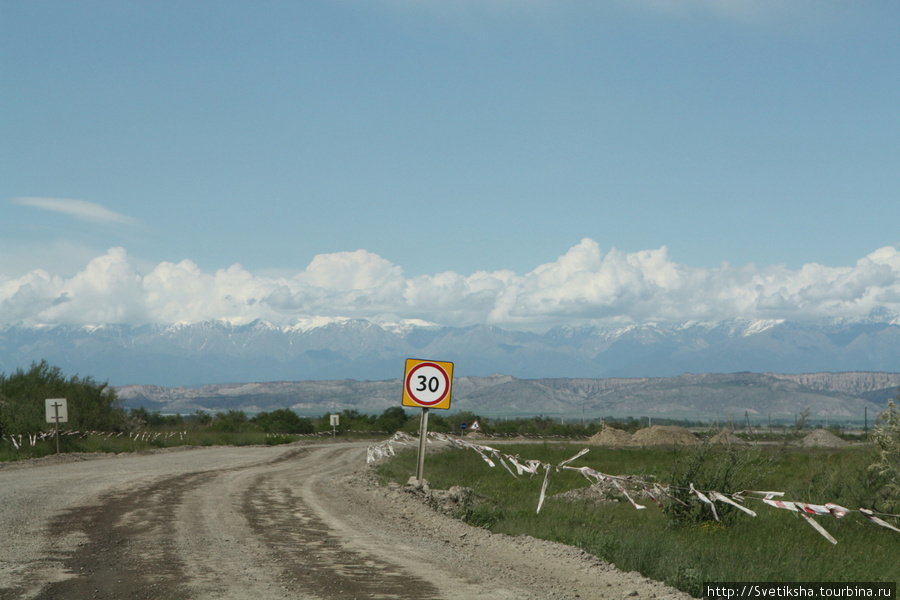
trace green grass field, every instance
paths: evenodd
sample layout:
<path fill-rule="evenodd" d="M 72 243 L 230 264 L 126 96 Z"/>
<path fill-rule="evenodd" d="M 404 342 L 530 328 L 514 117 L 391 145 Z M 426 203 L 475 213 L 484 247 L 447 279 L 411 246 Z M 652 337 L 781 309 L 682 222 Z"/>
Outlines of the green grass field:
<path fill-rule="evenodd" d="M 471 488 L 486 501 L 466 508 L 459 516 L 474 525 L 510 535 L 524 534 L 577 546 L 628 571 L 636 571 L 700 597 L 703 583 L 748 581 L 783 582 L 897 582 L 900 577 L 900 534 L 871 524 L 855 511 L 841 520 L 828 516 L 814 517 L 839 543 L 833 546 L 797 514 L 748 499 L 745 505 L 758 513 L 757 518 L 716 503 L 723 522 L 718 522 L 696 502 L 682 512 L 661 510 L 651 499 L 637 500 L 648 509 L 636 510 L 626 501 L 598 504 L 567 501 L 553 496 L 591 483 L 572 471 L 551 472 L 546 499 L 540 515 L 536 511 L 544 474 L 516 479 L 500 465 L 492 469 L 472 450 L 455 449 L 427 455 L 425 476 L 436 490 L 458 485 Z M 819 504 L 830 502 L 852 509 L 872 507 L 874 492 L 866 470 L 873 457 L 870 447 L 855 447 L 839 450 L 774 447 L 733 451 L 711 448 L 679 450 L 656 448 L 612 449 L 593 447 L 589 453 L 571 464 L 576 467 L 587 466 L 609 475 L 639 475 L 665 484 L 694 482 L 698 489 L 728 492 L 746 489 L 785 491 L 783 499 Z M 556 465 L 574 455 L 584 444 L 546 444 L 500 445 L 500 452 Z M 378 468 L 383 479 L 403 484 L 415 471 L 416 451 L 406 451 Z"/>

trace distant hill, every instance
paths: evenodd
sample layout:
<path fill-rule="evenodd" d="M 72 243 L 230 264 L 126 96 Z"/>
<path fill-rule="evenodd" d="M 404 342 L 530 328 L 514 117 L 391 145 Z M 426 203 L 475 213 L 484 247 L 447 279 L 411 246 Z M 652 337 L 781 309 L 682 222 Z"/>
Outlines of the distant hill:
<path fill-rule="evenodd" d="M 491 326 L 444 327 L 417 322 L 380 323 L 349 319 L 325 319 L 308 326 L 279 327 L 259 320 L 245 325 L 209 322 L 186 325 L 128 327 L 123 325 L 30 327 L 10 326 L 0 327 L 0 371 L 9 372 L 43 359 L 69 373 L 87 375 L 114 385 L 141 384 L 180 386 L 257 381 L 342 380 L 384 380 L 401 377 L 405 358 L 426 358 L 456 362 L 456 375 L 481 378 L 497 372 L 532 381 L 544 378 L 607 378 L 675 377 L 687 373 L 805 373 L 862 371 L 891 373 L 900 370 L 900 321 L 889 314 L 858 320 L 836 320 L 813 323 L 778 321 L 728 321 L 707 323 L 645 324 L 614 329 L 595 327 L 558 327 L 544 333 L 514 332 Z M 817 389 L 813 380 L 795 382 Z"/>
<path fill-rule="evenodd" d="M 668 378 L 550 379 L 520 379 L 506 375 L 454 378 L 453 409 L 472 411 L 485 416 L 552 415 L 572 418 L 643 416 L 745 422 L 748 418 L 752 424 L 767 423 L 769 419 L 788 420 L 809 408 L 811 418 L 837 423 L 862 420 L 867 410 L 870 423 L 883 408 L 888 398 L 896 398 L 900 382 L 900 373 L 847 372 L 792 375 L 744 373 L 689 375 Z M 349 409 L 365 412 L 378 412 L 400 404 L 401 379 L 377 381 L 339 380 L 206 385 L 201 387 L 122 386 L 117 391 L 127 406 L 187 414 L 200 411 L 244 410 L 250 413 L 288 407 L 304 414 L 316 415 Z"/>

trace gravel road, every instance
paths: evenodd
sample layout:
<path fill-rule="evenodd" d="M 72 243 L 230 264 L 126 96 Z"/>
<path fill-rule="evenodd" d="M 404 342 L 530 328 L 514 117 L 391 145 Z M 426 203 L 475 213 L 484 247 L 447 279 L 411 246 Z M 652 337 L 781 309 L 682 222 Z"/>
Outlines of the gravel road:
<path fill-rule="evenodd" d="M 0 599 L 172 599 L 292 600 L 329 598 L 440 599 L 648 598 L 687 600 L 686 595 L 632 573 L 624 573 L 578 549 L 528 538 L 494 535 L 437 513 L 402 489 L 377 487 L 365 467 L 365 444 L 341 442 L 332 444 L 188 449 L 116 456 L 63 456 L 0 466 Z"/>

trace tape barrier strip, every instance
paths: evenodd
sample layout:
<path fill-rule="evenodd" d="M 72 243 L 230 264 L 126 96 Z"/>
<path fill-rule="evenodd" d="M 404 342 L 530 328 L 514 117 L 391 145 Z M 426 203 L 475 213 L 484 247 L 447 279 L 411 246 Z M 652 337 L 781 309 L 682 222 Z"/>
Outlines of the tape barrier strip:
<path fill-rule="evenodd" d="M 804 518 L 811 526 L 831 543 L 837 545 L 837 540 L 832 536 L 818 523 L 807 513 L 803 511 L 799 512 L 800 516 Z"/>
<path fill-rule="evenodd" d="M 720 521 L 714 503 L 707 497 L 701 492 L 695 489 L 693 483 L 690 483 L 690 491 L 696 495 L 700 501 L 708 505 L 710 508 L 716 521 Z"/>
<path fill-rule="evenodd" d="M 629 501 L 635 509 L 640 510 L 646 509 L 646 507 L 642 505 L 636 503 L 627 492 L 622 485 L 616 478 L 612 478 L 612 481 L 618 489 Z"/>
<path fill-rule="evenodd" d="M 523 460 L 518 456 L 504 454 L 492 447 L 470 443 L 460 438 L 429 431 L 429 435 L 458 447 L 475 450 L 491 467 L 496 466 L 487 455 L 495 457 L 515 479 L 527 473 L 533 477 L 542 466 L 545 470 L 537 511 L 539 513 L 545 502 L 551 468 L 578 471 L 595 485 L 603 481 L 611 482 L 637 510 L 647 508 L 634 501 L 625 488 L 625 483 L 639 488 L 661 507 L 658 496 L 664 496 L 683 505 L 687 504 L 656 483 L 651 484 L 636 476 L 613 476 L 599 472 L 589 467 L 573 467 L 568 465 L 590 451 L 586 448 L 555 466 L 536 460 Z M 715 519 L 719 520 L 714 502 L 726 503 L 754 517 L 758 514 L 743 505 L 745 494 L 756 494 L 764 498 L 750 497 L 775 507 L 790 510 L 799 514 L 824 537 L 835 545 L 837 541 L 809 515 L 829 515 L 839 519 L 854 511 L 832 503 L 822 505 L 774 499 L 784 497 L 784 492 L 746 490 L 732 494 L 730 498 L 724 494 L 712 490 L 705 493 L 697 490 L 691 482 L 688 489 L 699 501 L 709 505 Z M 874 511 L 859 509 L 862 514 L 874 524 L 900 533 L 899 529 L 877 517 Z M 900 515 L 878 513 L 884 516 L 900 518 Z M 508 466 L 507 461 L 515 467 L 516 473 Z"/>
<path fill-rule="evenodd" d="M 562 467 L 570 463 L 584 455 L 589 452 L 590 448 L 585 448 L 572 457 L 560 463 L 557 467 Z"/>
<path fill-rule="evenodd" d="M 545 468 L 545 475 L 537 508 L 537 513 L 540 513 L 541 508 L 545 499 L 546 492 L 548 485 L 551 466 L 548 464 L 541 465 Z"/>
<path fill-rule="evenodd" d="M 867 519 L 873 523 L 900 533 L 900 529 L 884 521 L 876 516 L 873 511 L 862 508 L 858 509 Z"/>
<path fill-rule="evenodd" d="M 646 486 L 641 486 L 645 494 L 658 505 L 659 508 L 664 508 L 664 506 L 658 498 L 659 494 L 655 492 L 651 492 Z"/>
<path fill-rule="evenodd" d="M 723 502 L 735 507 L 751 516 L 756 517 L 757 513 L 739 504 L 734 500 L 726 496 L 715 491 L 709 491 L 709 497 L 714 501 Z"/>
<path fill-rule="evenodd" d="M 367 465 L 384 458 L 395 455 L 394 445 L 407 445 L 417 441 L 413 437 L 401 432 L 396 432 L 392 437 L 387 440 L 371 446 L 367 447 Z"/>

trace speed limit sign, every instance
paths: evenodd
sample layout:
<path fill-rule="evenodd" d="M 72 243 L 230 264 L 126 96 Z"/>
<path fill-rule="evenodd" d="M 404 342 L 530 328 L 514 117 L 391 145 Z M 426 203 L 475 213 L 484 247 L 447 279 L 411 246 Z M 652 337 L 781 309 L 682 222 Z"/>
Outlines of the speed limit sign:
<path fill-rule="evenodd" d="M 453 363 L 449 362 L 413 359 L 407 359 L 404 380 L 402 405 L 411 407 L 450 409 Z"/>

